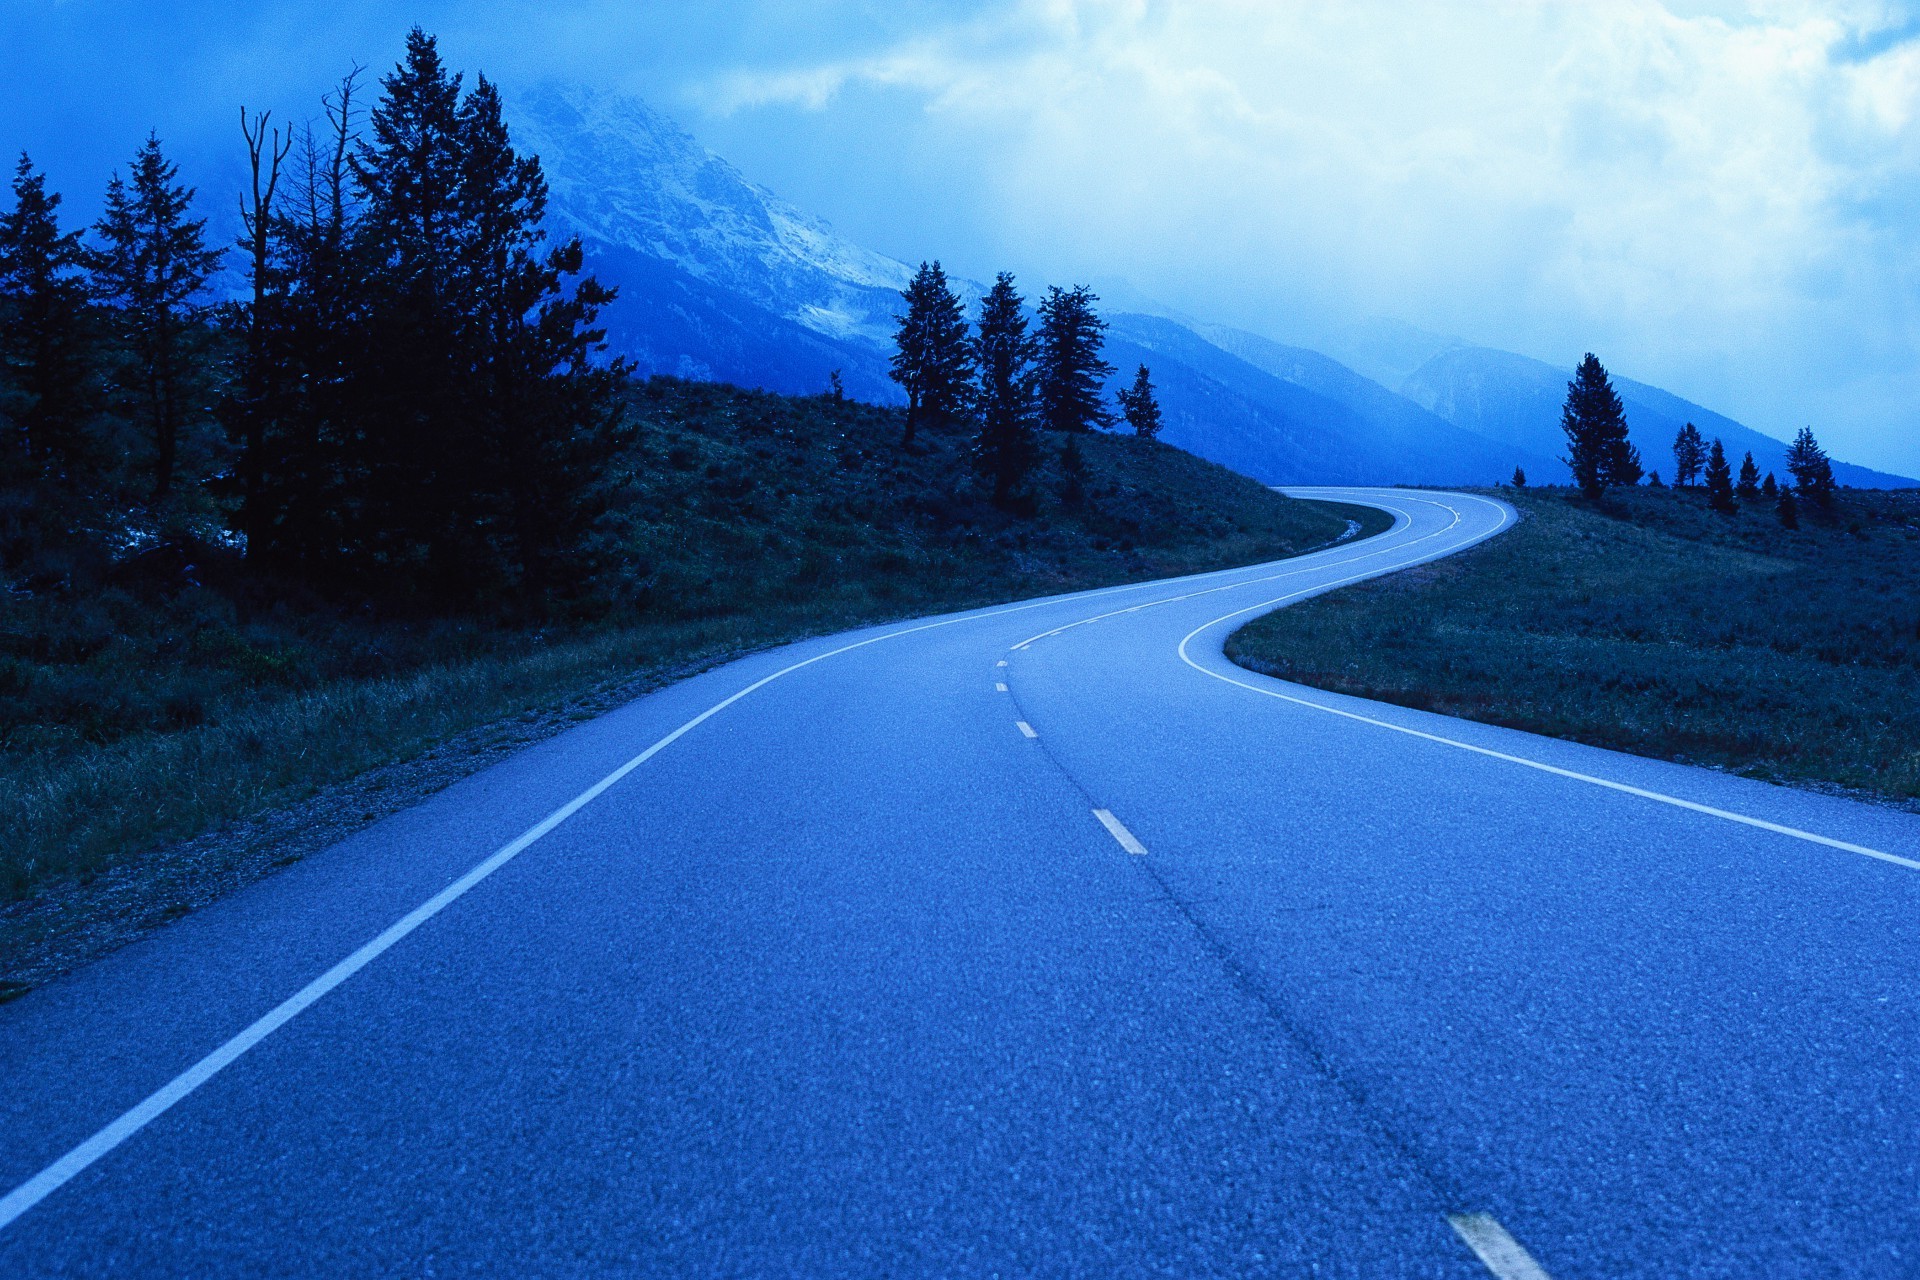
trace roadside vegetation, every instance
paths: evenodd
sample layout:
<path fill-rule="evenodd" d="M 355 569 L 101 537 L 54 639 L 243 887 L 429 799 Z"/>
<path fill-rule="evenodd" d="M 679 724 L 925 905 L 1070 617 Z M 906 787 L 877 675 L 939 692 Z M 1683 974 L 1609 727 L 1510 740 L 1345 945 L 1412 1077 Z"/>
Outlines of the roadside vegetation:
<path fill-rule="evenodd" d="M 50 878 L 86 876 L 147 849 L 284 802 L 477 725 L 654 673 L 660 677 L 765 644 L 895 617 L 1292 555 L 1340 538 L 1364 512 L 1288 500 L 1242 477 L 1153 440 L 1093 433 L 1080 442 L 1079 498 L 1063 503 L 1059 438 L 1043 434 L 1034 513 L 1013 515 L 963 484 L 966 431 L 925 424 L 914 452 L 900 449 L 903 412 L 829 398 L 788 398 L 714 385 L 651 380 L 630 392 L 633 442 L 612 464 L 622 474 L 619 550 L 597 588 L 618 603 L 589 618 L 502 619 L 315 593 L 252 574 L 233 547 L 177 540 L 116 562 L 86 588 L 0 596 L 0 764 L 0 888 L 16 899 Z"/>
<path fill-rule="evenodd" d="M 1611 487 L 1596 501 L 1565 489 L 1501 491 L 1524 517 L 1511 531 L 1460 556 L 1320 598 L 1257 621 L 1230 638 L 1228 653 L 1252 669 L 1322 688 L 1782 782 L 1832 784 L 1902 800 L 1920 799 L 1920 491 L 1823 490 L 1815 458 L 1807 500 L 1783 511 L 1778 482 L 1713 476 L 1711 487 Z M 1696 473 L 1711 451 L 1691 440 L 1682 473 Z"/>

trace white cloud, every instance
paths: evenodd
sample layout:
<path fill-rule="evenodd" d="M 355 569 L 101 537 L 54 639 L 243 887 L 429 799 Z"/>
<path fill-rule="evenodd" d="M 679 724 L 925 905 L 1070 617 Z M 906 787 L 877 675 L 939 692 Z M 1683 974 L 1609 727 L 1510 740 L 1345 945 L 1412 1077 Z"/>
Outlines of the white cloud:
<path fill-rule="evenodd" d="M 731 73 L 709 84 L 707 102 L 722 110 L 783 104 L 829 113 L 866 89 L 912 94 L 966 176 L 958 198 L 993 202 L 1005 254 L 1063 276 L 1123 275 L 1183 306 L 1281 330 L 1305 312 L 1388 313 L 1558 359 L 1592 346 L 1631 374 L 1663 381 L 1777 432 L 1813 420 L 1853 454 L 1920 470 L 1912 416 L 1903 446 L 1884 419 L 1920 381 L 1914 308 L 1920 49 L 1898 38 L 1907 16 L 1881 4 L 1760 3 L 1681 6 L 1638 0 L 1597 3 L 1274 3 L 1270 1 L 1024 0 L 971 20 L 931 26 L 870 57 Z"/>

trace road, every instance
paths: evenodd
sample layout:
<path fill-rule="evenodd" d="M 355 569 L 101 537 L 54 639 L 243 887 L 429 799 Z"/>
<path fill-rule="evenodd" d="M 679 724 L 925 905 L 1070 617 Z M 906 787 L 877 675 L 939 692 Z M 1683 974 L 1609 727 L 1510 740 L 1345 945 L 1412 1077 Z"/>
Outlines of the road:
<path fill-rule="evenodd" d="M 1920 1073 L 1920 817 L 1310 690 L 1240 671 L 1219 654 L 1226 633 L 1273 605 L 1456 550 L 1500 531 L 1513 513 L 1484 497 L 1393 491 L 1316 491 L 1396 511 L 1393 532 L 1293 561 L 884 627 L 760 654 L 671 687 L 544 743 L 0 1012 L 0 1275 L 759 1275 L 1892 1276 L 1920 1274 L 1920 1127 L 1908 1073 Z"/>

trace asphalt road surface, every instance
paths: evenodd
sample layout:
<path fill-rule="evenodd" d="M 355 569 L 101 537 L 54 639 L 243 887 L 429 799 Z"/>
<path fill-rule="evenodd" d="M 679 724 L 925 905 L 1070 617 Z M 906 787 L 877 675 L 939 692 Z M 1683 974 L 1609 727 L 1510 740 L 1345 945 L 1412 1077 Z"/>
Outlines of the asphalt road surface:
<path fill-rule="evenodd" d="M 666 689 L 527 751 L 0 1011 L 0 1275 L 1368 1276 L 1920 1276 L 1920 911 L 1920 817 L 1318 692 L 1242 672 L 1220 656 L 1223 636 L 1265 607 L 1456 550 L 1504 529 L 1512 511 L 1481 497 L 1387 490 L 1330 492 L 1398 512 L 1393 532 L 1292 561 L 873 629 L 760 654 Z"/>

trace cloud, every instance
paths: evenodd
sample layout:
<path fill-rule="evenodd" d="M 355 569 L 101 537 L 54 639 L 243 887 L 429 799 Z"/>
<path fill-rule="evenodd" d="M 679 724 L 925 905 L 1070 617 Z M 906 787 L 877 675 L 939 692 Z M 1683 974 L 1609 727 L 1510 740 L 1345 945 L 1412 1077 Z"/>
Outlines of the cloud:
<path fill-rule="evenodd" d="M 1911 13 L 1883 4 L 1481 3 L 1274 4 L 1269 1 L 1031 0 L 932 25 L 857 57 L 733 69 L 708 81 L 701 100 L 717 113 L 871 111 L 873 93 L 914 101 L 965 177 L 955 186 L 998 210 L 1002 252 L 1066 275 L 1121 274 L 1185 307 L 1283 331 L 1317 316 L 1382 312 L 1565 361 L 1592 346 L 1632 371 L 1720 403 L 1778 433 L 1805 421 L 1832 422 L 1853 450 L 1920 468 L 1920 444 L 1902 449 L 1878 417 L 1920 378 L 1913 310 L 1920 57 Z"/>

